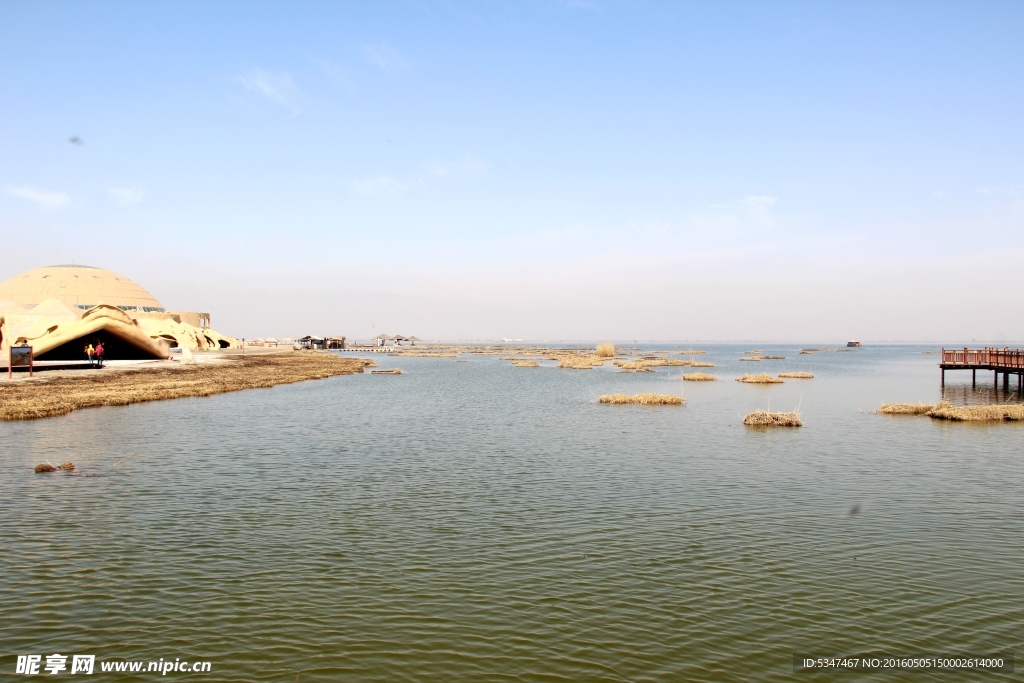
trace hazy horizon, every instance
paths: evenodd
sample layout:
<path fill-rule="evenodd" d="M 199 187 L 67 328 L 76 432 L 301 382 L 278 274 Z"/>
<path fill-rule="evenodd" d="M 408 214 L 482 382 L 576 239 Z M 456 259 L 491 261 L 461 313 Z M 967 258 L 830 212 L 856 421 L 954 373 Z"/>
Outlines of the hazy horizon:
<path fill-rule="evenodd" d="M 1024 4 L 1008 2 L 879 4 L 551 2 L 499 4 L 397 2 L 368 5 L 237 3 L 8 2 L 0 6 L 0 220 L 6 249 L 0 250 L 0 281 L 37 266 L 75 262 L 114 270 L 138 282 L 171 309 L 209 311 L 219 332 L 241 337 L 337 334 L 364 339 L 384 331 L 434 339 L 769 341 L 800 343 L 891 340 L 960 344 L 1024 339 L 1024 320 L 1018 315 L 1024 251 L 1024 90 L 1017 72 L 1024 61 Z"/>

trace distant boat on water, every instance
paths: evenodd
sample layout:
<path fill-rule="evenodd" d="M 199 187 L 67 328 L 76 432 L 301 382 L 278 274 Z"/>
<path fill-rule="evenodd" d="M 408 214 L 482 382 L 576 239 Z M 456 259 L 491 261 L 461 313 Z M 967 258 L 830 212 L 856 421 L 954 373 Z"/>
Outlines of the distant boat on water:
<path fill-rule="evenodd" d="M 862 343 L 856 340 L 852 340 L 847 342 L 847 347 L 861 347 Z"/>

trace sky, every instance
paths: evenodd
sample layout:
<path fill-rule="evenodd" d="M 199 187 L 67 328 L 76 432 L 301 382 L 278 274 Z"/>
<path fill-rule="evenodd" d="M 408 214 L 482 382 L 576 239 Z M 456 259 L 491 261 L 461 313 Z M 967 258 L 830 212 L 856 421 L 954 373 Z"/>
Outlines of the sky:
<path fill-rule="evenodd" d="M 353 339 L 384 333 L 443 339 L 843 342 L 847 339 L 959 343 L 1024 340 L 1024 77 L 1024 3 L 1016 2 L 485 2 L 61 2 L 4 0 L 0 13 L 0 281 L 33 267 L 73 262 L 107 268 L 139 282 L 170 309 L 211 311 L 215 330 L 240 337 L 343 334 Z"/>

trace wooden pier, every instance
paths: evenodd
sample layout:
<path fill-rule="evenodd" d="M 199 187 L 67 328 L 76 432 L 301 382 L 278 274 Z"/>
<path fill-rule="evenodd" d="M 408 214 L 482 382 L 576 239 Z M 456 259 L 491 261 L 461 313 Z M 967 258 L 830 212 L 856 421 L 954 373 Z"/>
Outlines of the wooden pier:
<path fill-rule="evenodd" d="M 1003 389 L 1009 391 L 1010 387 L 1010 375 L 1016 375 L 1018 379 L 1018 395 L 1024 388 L 1024 352 L 1020 349 L 1012 350 L 1007 347 L 1003 349 L 987 348 L 974 350 L 966 348 L 954 350 L 943 348 L 940 365 L 942 372 L 942 385 L 945 385 L 945 370 L 972 370 L 972 387 L 976 385 L 976 374 L 978 370 L 993 370 L 995 387 L 999 389 L 999 374 L 1003 376 Z"/>

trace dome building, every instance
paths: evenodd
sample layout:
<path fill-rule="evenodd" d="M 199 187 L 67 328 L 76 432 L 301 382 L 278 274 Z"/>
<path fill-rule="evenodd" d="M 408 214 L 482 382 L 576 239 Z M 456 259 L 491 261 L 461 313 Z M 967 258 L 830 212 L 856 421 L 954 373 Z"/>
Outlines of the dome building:
<path fill-rule="evenodd" d="M 56 299 L 72 307 L 87 310 L 101 303 L 114 306 L 126 311 L 165 312 L 163 305 L 141 286 L 126 277 L 101 268 L 76 265 L 60 265 L 33 269 L 11 278 L 0 284 L 0 300 L 9 300 L 31 307 L 50 299 Z"/>
<path fill-rule="evenodd" d="M 238 341 L 210 330 L 208 313 L 167 310 L 151 293 L 130 279 L 106 269 L 76 265 L 60 265 L 32 269 L 0 283 L 0 353 L 6 365 L 6 349 L 13 345 L 27 344 L 33 347 L 35 357 L 40 360 L 82 360 L 84 345 L 103 341 L 109 359 L 167 358 L 170 348 L 180 347 L 195 350 L 206 350 L 238 347 Z"/>

